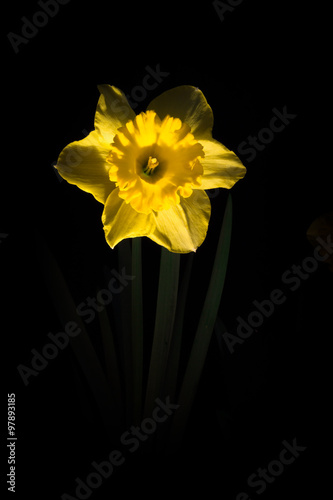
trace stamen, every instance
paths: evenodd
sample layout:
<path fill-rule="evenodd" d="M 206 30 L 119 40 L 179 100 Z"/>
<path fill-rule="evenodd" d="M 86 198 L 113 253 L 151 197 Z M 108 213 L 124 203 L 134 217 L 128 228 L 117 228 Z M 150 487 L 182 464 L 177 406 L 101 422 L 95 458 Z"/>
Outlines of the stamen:
<path fill-rule="evenodd" d="M 151 175 L 155 169 L 159 164 L 157 158 L 150 156 L 149 157 L 148 162 L 146 166 L 143 170 L 144 173 L 148 175 Z"/>

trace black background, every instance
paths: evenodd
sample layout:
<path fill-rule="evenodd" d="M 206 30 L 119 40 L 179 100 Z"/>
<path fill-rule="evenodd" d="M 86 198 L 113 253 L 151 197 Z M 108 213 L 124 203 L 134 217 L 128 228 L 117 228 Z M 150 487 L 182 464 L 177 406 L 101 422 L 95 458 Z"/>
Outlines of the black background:
<path fill-rule="evenodd" d="M 333 207 L 328 161 L 321 158 L 315 138 L 321 131 L 321 121 L 313 115 L 325 95 L 325 44 L 316 32 L 326 14 L 302 2 L 244 1 L 221 21 L 212 2 L 125 3 L 70 1 L 15 54 L 6 33 L 21 34 L 23 16 L 31 19 L 40 8 L 36 2 L 19 2 L 7 7 L 4 35 L 2 126 L 6 136 L 2 144 L 1 207 L 0 233 L 9 235 L 0 244 L 3 403 L 5 416 L 6 393 L 17 393 L 17 498 L 59 498 L 66 492 L 74 496 L 76 476 L 84 480 L 91 471 L 91 461 L 102 461 L 117 444 L 109 442 L 70 350 L 65 350 L 25 387 L 17 371 L 17 364 L 29 364 L 32 348 L 41 349 L 48 333 L 63 329 L 46 288 L 40 265 L 42 255 L 41 236 L 59 263 L 77 304 L 101 285 L 104 266 L 116 267 L 116 255 L 106 244 L 100 218 L 103 208 L 92 196 L 58 179 L 52 167 L 64 145 L 84 137 L 83 130 L 91 130 L 98 96 L 97 84 L 112 83 L 127 93 L 142 82 L 148 66 L 169 73 L 135 110 L 144 110 L 151 99 L 168 89 L 185 83 L 201 88 L 213 110 L 215 121 L 213 136 L 235 152 L 240 143 L 269 125 L 275 108 L 297 115 L 252 162 L 240 156 L 247 168 L 247 176 L 232 189 L 234 215 L 230 262 L 219 313 L 229 332 L 236 333 L 238 315 L 245 319 L 253 309 L 252 301 L 268 299 L 273 289 L 282 288 L 287 298 L 243 345 L 236 346 L 233 355 L 214 335 L 183 446 L 173 458 L 157 458 L 135 453 L 90 498 L 104 498 L 134 494 L 160 496 L 191 494 L 198 490 L 207 495 L 234 500 L 242 490 L 252 498 L 302 498 L 308 492 L 316 499 L 329 492 L 326 451 L 331 445 L 329 398 L 332 276 L 324 263 L 293 292 L 280 282 L 282 274 L 314 252 L 305 235 L 312 221 Z M 222 189 L 212 200 L 212 217 L 207 238 L 196 254 L 187 309 L 186 338 L 190 341 L 204 299 L 228 193 Z M 307 448 L 260 496 L 246 484 L 248 476 L 279 457 L 283 440 L 294 441 Z M 152 313 L 160 249 L 147 239 L 143 243 L 148 292 Z M 3 424 L 1 447 L 6 448 L 6 424 Z M 93 323 L 89 331 L 93 339 L 99 332 Z M 5 479 L 2 475 L 1 490 L 6 491 Z"/>

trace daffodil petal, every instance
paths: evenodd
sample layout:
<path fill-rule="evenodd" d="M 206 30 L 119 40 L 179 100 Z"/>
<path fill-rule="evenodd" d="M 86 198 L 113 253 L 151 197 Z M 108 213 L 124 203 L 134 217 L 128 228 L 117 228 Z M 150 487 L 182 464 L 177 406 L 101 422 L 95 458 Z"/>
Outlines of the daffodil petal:
<path fill-rule="evenodd" d="M 102 221 L 106 239 L 111 248 L 113 248 L 124 239 L 129 238 L 148 236 L 155 230 L 155 222 L 152 214 L 147 215 L 136 211 L 128 204 L 118 196 L 119 188 L 116 188 L 107 199 L 102 216 Z"/>
<path fill-rule="evenodd" d="M 68 182 L 77 186 L 84 191 L 92 194 L 99 202 L 104 203 L 111 192 L 115 188 L 115 184 L 109 180 L 109 174 L 110 164 L 105 162 L 110 150 L 110 146 L 102 140 L 97 131 L 92 131 L 89 135 L 82 140 L 73 142 L 66 146 L 60 154 L 57 163 L 55 167 L 63 178 Z"/>
<path fill-rule="evenodd" d="M 246 169 L 235 153 L 231 151 L 219 142 L 211 138 L 200 140 L 200 144 L 203 146 L 205 155 L 200 161 L 205 172 L 201 178 L 202 183 L 199 189 L 211 189 L 220 187 L 229 189 L 239 180 L 243 178 L 246 173 Z"/>
<path fill-rule="evenodd" d="M 174 253 L 188 253 L 196 250 L 203 242 L 207 233 L 211 210 L 210 199 L 204 191 L 195 190 L 190 197 L 181 199 L 180 203 L 167 210 L 153 212 L 156 224 L 156 228 L 153 234 L 149 235 L 150 239 Z"/>
<path fill-rule="evenodd" d="M 162 120 L 168 115 L 175 118 L 179 118 L 191 128 L 191 132 L 197 141 L 203 137 L 208 137 L 211 133 L 213 125 L 213 112 L 202 92 L 198 88 L 191 86 L 179 86 L 163 93 L 152 101 L 147 108 L 149 110 L 154 110 Z"/>
<path fill-rule="evenodd" d="M 130 106 L 124 93 L 116 87 L 108 85 L 99 85 L 98 88 L 101 94 L 97 106 L 95 117 L 95 128 L 102 136 L 106 142 L 111 143 L 116 133 L 118 128 L 124 126 L 128 120 L 133 120 L 136 115 Z"/>

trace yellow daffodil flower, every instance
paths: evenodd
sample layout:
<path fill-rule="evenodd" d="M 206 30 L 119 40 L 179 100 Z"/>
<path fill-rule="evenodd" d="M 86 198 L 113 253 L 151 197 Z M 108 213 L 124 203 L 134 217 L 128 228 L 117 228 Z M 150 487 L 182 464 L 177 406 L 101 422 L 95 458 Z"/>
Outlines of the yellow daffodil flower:
<path fill-rule="evenodd" d="M 211 212 L 210 199 L 204 190 L 222 187 L 229 189 L 245 175 L 246 170 L 237 156 L 220 143 L 212 138 L 213 114 L 202 92 L 197 88 L 190 86 L 180 86 L 165 92 L 152 101 L 145 112 L 135 115 L 122 91 L 111 85 L 100 85 L 100 94 L 95 117 L 95 129 L 85 139 L 68 144 L 61 153 L 56 166 L 60 175 L 70 183 L 91 194 L 104 205 L 102 220 L 107 242 L 113 249 L 122 239 L 146 236 L 171 252 L 184 253 L 194 251 L 202 244 L 206 236 Z"/>

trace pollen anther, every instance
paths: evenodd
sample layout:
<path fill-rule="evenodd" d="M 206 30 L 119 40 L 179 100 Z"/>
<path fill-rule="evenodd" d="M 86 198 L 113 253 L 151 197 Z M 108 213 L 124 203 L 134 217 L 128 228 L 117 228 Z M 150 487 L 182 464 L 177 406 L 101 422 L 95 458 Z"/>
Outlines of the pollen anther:
<path fill-rule="evenodd" d="M 159 164 L 157 158 L 150 156 L 149 157 L 148 162 L 146 166 L 143 170 L 144 173 L 148 175 L 151 175 L 152 173 Z"/>

